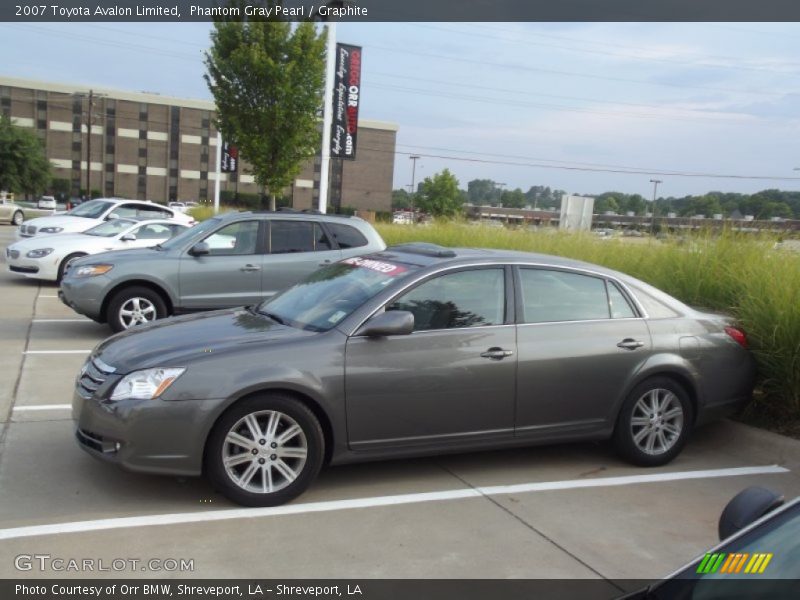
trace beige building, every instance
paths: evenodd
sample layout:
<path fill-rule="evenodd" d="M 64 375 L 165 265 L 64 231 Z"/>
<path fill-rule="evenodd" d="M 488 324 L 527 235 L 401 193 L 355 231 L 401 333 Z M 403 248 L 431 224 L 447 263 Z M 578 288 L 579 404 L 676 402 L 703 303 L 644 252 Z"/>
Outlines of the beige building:
<path fill-rule="evenodd" d="M 70 181 L 71 194 L 78 195 L 83 190 L 96 190 L 102 195 L 166 202 L 172 200 L 212 200 L 216 175 L 216 131 L 213 126 L 214 104 L 210 101 L 186 99 L 143 93 L 97 88 L 91 90 L 78 86 L 0 77 L 0 110 L 18 125 L 35 129 L 44 142 L 47 155 L 54 167 L 53 177 Z M 332 160 L 330 205 L 377 211 L 390 211 L 397 125 L 361 119 L 356 161 Z M 297 209 L 317 207 L 320 173 L 320 158 L 306 163 L 288 193 Z M 255 194 L 260 192 L 247 168 L 245 156 L 238 174 L 221 174 L 221 191 Z"/>

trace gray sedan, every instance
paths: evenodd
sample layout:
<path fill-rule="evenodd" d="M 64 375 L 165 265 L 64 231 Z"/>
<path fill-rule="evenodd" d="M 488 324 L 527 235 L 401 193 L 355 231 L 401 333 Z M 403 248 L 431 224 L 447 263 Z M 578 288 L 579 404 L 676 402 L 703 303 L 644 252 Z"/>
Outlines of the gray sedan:
<path fill-rule="evenodd" d="M 221 493 L 244 505 L 276 505 L 292 499 L 309 486 L 323 464 L 570 441 L 610 439 L 623 457 L 641 466 L 663 465 L 679 454 L 694 426 L 736 410 L 751 397 L 755 371 L 744 333 L 723 317 L 699 312 L 641 281 L 597 266 L 550 256 L 485 250 L 454 250 L 416 243 L 342 261 L 314 273 L 308 279 L 258 306 L 207 313 L 137 327 L 106 340 L 94 350 L 77 379 L 73 408 L 79 445 L 91 454 L 134 471 L 186 475 L 206 474 Z"/>

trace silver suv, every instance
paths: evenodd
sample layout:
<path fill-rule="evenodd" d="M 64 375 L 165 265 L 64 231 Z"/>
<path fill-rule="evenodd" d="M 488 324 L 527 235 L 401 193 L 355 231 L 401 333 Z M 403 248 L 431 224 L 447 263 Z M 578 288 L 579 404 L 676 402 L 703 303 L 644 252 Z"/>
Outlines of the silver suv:
<path fill-rule="evenodd" d="M 99 322 L 107 322 L 114 331 L 121 331 L 138 324 L 185 312 L 233 307 L 257 303 L 291 286 L 318 268 L 342 259 L 386 249 L 383 240 L 370 224 L 356 217 L 286 212 L 240 212 L 216 216 L 153 248 L 110 252 L 79 259 L 71 264 L 62 281 L 59 297 L 74 310 Z"/>

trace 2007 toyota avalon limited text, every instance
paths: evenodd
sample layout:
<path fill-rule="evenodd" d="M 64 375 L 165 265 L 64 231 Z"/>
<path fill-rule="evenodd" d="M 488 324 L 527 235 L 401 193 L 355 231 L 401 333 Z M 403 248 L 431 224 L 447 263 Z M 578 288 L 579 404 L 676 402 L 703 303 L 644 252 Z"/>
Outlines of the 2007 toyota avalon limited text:
<path fill-rule="evenodd" d="M 221 493 L 242 505 L 276 505 L 294 498 L 310 485 L 324 464 L 567 441 L 611 439 L 622 456 L 640 466 L 663 465 L 679 454 L 694 426 L 737 408 L 751 396 L 755 370 L 744 333 L 723 317 L 698 312 L 639 280 L 593 265 L 550 256 L 486 250 L 454 250 L 416 243 L 342 261 L 314 272 L 309 278 L 257 306 L 185 316 L 134 327 L 99 344 L 80 371 L 72 406 L 79 444 L 91 454 L 138 472 L 207 476 Z"/>

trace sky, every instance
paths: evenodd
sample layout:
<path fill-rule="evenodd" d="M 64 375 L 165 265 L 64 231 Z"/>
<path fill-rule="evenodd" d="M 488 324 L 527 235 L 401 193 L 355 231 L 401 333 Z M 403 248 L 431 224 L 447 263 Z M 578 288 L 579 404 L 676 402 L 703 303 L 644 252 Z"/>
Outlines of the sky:
<path fill-rule="evenodd" d="M 786 23 L 339 23 L 337 41 L 363 46 L 361 118 L 392 122 L 399 126 L 393 188 L 410 187 L 412 175 L 410 155 L 417 155 L 416 182 L 448 167 L 465 189 L 469 180 L 488 177 L 510 189 L 541 185 L 581 194 L 615 191 L 653 196 L 652 178 L 660 179 L 659 198 L 719 191 L 748 193 L 770 188 L 800 191 L 800 136 L 800 24 Z M 191 98 L 211 99 L 203 77 L 203 52 L 209 43 L 210 24 L 200 23 L 0 23 L 0 75 L 71 84 L 78 89 L 98 86 Z"/>

